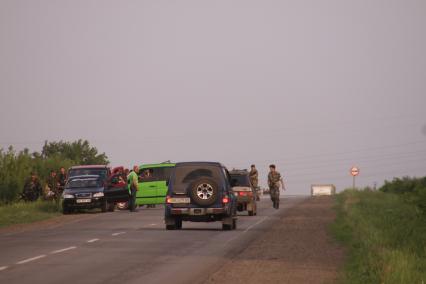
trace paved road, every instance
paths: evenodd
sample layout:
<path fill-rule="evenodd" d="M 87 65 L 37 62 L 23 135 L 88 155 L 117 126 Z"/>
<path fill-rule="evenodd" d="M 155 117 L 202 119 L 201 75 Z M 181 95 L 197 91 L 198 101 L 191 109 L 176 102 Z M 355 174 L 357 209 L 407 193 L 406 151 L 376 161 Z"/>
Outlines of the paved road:
<path fill-rule="evenodd" d="M 194 223 L 184 222 L 183 231 L 165 231 L 163 221 L 163 208 L 149 209 L 142 209 L 132 214 L 126 211 L 101 214 L 93 214 L 90 218 L 52 228 L 0 235 L 0 283 L 42 283 L 46 284 L 51 283 L 163 283 L 171 279 L 175 283 L 201 283 L 221 267 L 221 260 L 232 257 L 241 251 L 263 231 L 288 209 L 301 202 L 305 198 L 297 197 L 288 197 L 282 200 L 280 210 L 271 209 L 271 202 L 265 198 L 259 203 L 258 216 L 250 217 L 243 215 L 239 216 L 237 231 L 221 231 L 221 222 L 211 223 Z"/>

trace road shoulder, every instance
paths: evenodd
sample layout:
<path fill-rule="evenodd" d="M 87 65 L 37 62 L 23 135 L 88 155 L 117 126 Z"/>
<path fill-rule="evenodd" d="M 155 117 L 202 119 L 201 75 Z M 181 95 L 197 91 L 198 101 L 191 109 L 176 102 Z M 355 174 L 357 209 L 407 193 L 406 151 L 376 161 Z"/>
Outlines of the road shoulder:
<path fill-rule="evenodd" d="M 68 224 L 85 220 L 97 217 L 97 214 L 91 213 L 93 214 L 83 214 L 65 215 L 53 216 L 47 219 L 38 221 L 30 222 L 32 223 L 15 224 L 3 227 L 0 228 L 0 235 L 5 235 L 18 233 L 31 231 L 45 229 L 50 229 L 59 227 Z"/>
<path fill-rule="evenodd" d="M 333 207 L 334 201 L 332 197 L 308 198 L 298 205 L 283 212 L 279 219 L 256 240 L 249 245 L 226 265 L 210 276 L 206 283 L 311 283 L 330 283 L 335 281 L 344 260 L 343 249 L 335 243 L 328 233 L 328 227 L 335 218 Z"/>

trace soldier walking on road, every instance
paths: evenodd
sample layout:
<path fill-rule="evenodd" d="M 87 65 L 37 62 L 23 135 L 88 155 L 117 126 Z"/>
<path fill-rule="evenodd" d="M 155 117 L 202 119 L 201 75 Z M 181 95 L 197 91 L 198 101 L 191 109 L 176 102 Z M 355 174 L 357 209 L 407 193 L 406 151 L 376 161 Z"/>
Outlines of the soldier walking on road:
<path fill-rule="evenodd" d="M 22 198 L 26 201 L 36 201 L 42 194 L 42 187 L 38 178 L 36 174 L 32 172 L 30 177 L 26 180 L 24 187 L 23 193 L 22 194 Z"/>
<path fill-rule="evenodd" d="M 255 189 L 256 193 L 256 200 L 260 200 L 259 194 L 258 181 L 258 172 L 254 164 L 252 165 L 251 166 L 251 171 L 249 172 L 249 176 L 252 187 Z"/>
<path fill-rule="evenodd" d="M 268 175 L 268 184 L 269 186 L 271 199 L 273 203 L 273 207 L 276 209 L 280 208 L 279 207 L 280 193 L 280 185 L 283 184 L 282 178 L 280 173 L 276 170 L 276 166 L 272 164 L 269 168 L 270 168 L 270 171 Z"/>
<path fill-rule="evenodd" d="M 129 189 L 129 208 L 130 212 L 135 212 L 136 210 L 136 195 L 138 188 L 138 176 L 139 168 L 138 166 L 134 166 L 133 169 L 134 170 L 130 172 L 127 178 Z"/>

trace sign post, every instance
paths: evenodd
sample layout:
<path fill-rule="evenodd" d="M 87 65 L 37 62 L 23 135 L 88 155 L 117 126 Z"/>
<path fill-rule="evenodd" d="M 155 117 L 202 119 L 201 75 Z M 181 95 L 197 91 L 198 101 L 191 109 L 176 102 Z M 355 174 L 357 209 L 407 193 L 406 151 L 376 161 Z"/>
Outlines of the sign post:
<path fill-rule="evenodd" d="M 356 176 L 358 176 L 360 172 L 359 168 L 354 166 L 354 167 L 351 168 L 350 173 L 352 175 L 353 179 L 353 187 L 351 188 L 355 189 L 355 187 L 356 183 L 355 185 Z"/>

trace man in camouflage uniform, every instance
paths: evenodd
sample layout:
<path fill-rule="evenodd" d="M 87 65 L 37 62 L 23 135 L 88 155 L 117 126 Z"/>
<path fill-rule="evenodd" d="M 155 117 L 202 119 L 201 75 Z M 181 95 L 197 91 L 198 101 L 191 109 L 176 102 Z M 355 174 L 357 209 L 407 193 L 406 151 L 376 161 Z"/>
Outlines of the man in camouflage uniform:
<path fill-rule="evenodd" d="M 30 177 L 26 180 L 24 187 L 23 193 L 22 194 L 22 198 L 26 201 L 36 201 L 42 194 L 42 187 L 36 174 L 32 172 Z"/>
<path fill-rule="evenodd" d="M 254 164 L 252 165 L 251 166 L 251 171 L 249 172 L 249 176 L 252 187 L 255 189 L 256 193 L 256 200 L 260 200 L 259 194 L 258 181 L 258 172 Z"/>
<path fill-rule="evenodd" d="M 59 193 L 62 194 L 64 190 L 67 179 L 67 175 L 66 171 L 64 167 L 61 167 L 58 175 L 59 189 Z"/>
<path fill-rule="evenodd" d="M 52 170 L 48 179 L 47 180 L 45 197 L 47 201 L 48 200 L 54 199 L 59 205 L 60 197 L 61 199 L 60 184 L 57 175 L 56 171 Z"/>
<path fill-rule="evenodd" d="M 271 199 L 273 203 L 273 208 L 278 209 L 279 207 L 280 190 L 280 186 L 282 182 L 281 174 L 277 171 L 276 170 L 276 166 L 274 165 L 270 165 L 270 171 L 268 175 L 268 184 L 269 186 Z"/>

